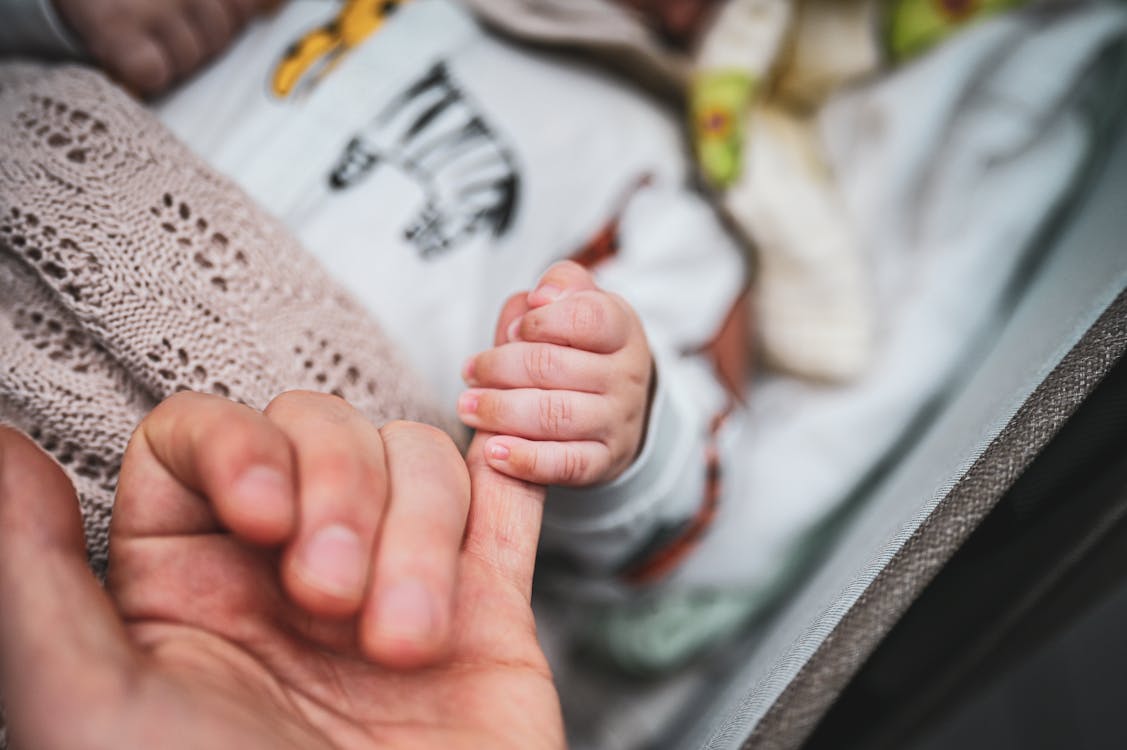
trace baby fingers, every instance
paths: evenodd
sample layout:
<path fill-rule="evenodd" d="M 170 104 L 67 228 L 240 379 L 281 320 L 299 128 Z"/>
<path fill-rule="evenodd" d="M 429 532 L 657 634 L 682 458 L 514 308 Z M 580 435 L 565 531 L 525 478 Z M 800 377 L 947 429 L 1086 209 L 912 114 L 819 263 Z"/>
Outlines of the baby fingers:
<path fill-rule="evenodd" d="M 567 486 L 587 486 L 600 482 L 611 469 L 612 459 L 610 451 L 605 444 L 593 441 L 573 441 L 565 442 L 531 441 L 505 436 L 496 436 L 485 443 L 485 459 L 496 470 L 509 476 L 537 484 Z"/>
<path fill-rule="evenodd" d="M 550 304 L 530 310 L 510 325 L 508 340 L 558 344 L 601 354 L 616 353 L 626 345 L 634 328 L 633 314 L 625 304 L 613 295 L 599 291 L 588 290 L 570 294 Z"/>
<path fill-rule="evenodd" d="M 458 413 L 463 423 L 474 429 L 537 440 L 604 440 L 609 437 L 616 419 L 608 409 L 605 397 L 594 394 L 563 390 L 543 390 L 528 388 L 501 390 L 477 388 L 465 391 L 458 401 Z"/>
<path fill-rule="evenodd" d="M 463 370 L 463 378 L 468 385 L 495 388 L 521 388 L 562 389 L 602 394 L 608 390 L 613 375 L 605 356 L 553 344 L 514 342 L 493 348 L 470 358 Z"/>

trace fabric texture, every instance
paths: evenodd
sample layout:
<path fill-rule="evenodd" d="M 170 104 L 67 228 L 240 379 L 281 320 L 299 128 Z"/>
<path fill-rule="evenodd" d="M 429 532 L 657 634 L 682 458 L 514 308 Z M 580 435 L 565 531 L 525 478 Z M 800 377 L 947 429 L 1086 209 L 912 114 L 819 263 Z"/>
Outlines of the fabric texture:
<path fill-rule="evenodd" d="M 709 345 L 744 286 L 740 253 L 705 198 L 692 189 L 679 120 L 628 85 L 568 56 L 547 54 L 488 35 L 461 4 L 447 0 L 405 2 L 361 43 L 352 35 L 347 47 L 329 29 L 350 27 L 357 4 L 293 0 L 251 27 L 206 69 L 150 105 L 164 124 L 213 168 L 231 178 L 262 206 L 283 220 L 308 251 L 374 316 L 446 403 L 453 403 L 465 387 L 459 373 L 466 358 L 490 346 L 497 313 L 509 293 L 532 286 L 548 264 L 598 246 L 606 251 L 591 262 L 598 284 L 627 298 L 646 327 L 658 372 L 650 418 L 662 418 L 631 471 L 615 482 L 584 492 L 589 517 L 576 524 L 574 496 L 548 499 L 541 545 L 617 594 L 628 585 L 619 571 L 633 572 L 696 529 L 707 490 L 704 445 L 709 439 L 709 420 L 729 399 L 702 349 Z M 581 20 L 595 13 L 645 32 L 609 3 L 567 6 Z M 339 58 L 297 54 L 318 37 L 336 41 Z M 296 61 L 304 63 L 295 88 L 271 86 L 280 76 L 292 84 Z"/>
<path fill-rule="evenodd" d="M 1079 189 L 1047 219 L 1052 229 L 1038 241 L 1037 262 L 1023 270 L 1024 287 L 997 343 L 966 360 L 967 378 L 950 404 L 931 418 L 915 446 L 864 492 L 864 499 L 823 560 L 761 632 L 758 640 L 733 659 L 740 674 L 712 695 L 715 708 L 694 729 L 694 741 L 676 745 L 703 747 L 798 747 L 861 663 L 947 560 L 1116 361 L 1127 351 L 1127 258 L 1122 251 L 1121 185 L 1127 172 L 1127 148 L 1121 107 L 1108 109 L 1104 103 L 1122 102 L 1127 78 L 1123 43 L 1108 46 L 1087 70 L 1076 92 L 1089 103 L 1081 109 L 1097 143 Z M 1076 52 L 1075 45 L 1062 45 L 1062 50 Z M 1054 67 L 1046 61 L 1036 72 Z"/>
<path fill-rule="evenodd" d="M 920 414 L 949 395 L 965 373 L 969 357 L 1001 329 L 1014 298 L 1022 294 L 1055 210 L 1070 202 L 1087 179 L 1107 129 L 1116 126 L 1122 85 L 1117 71 L 1126 59 L 1119 45 L 1127 19 L 1117 8 L 1081 8 L 1051 19 L 1032 13 L 992 20 L 891 77 L 837 98 L 825 113 L 823 125 L 847 207 L 875 269 L 872 299 L 883 325 L 871 372 L 853 384 L 829 388 L 773 375 L 758 378 L 745 415 L 731 424 L 741 463 L 730 479 L 735 497 L 753 499 L 721 506 L 707 545 L 675 575 L 679 583 L 705 582 L 702 571 L 725 570 L 732 586 L 771 582 L 754 571 L 775 571 L 805 535 L 819 528 L 865 477 L 902 448 Z"/>
<path fill-rule="evenodd" d="M 636 14 L 605 0 L 461 0 L 487 25 L 509 37 L 541 46 L 581 52 L 624 74 L 662 98 L 678 99 L 683 95 L 688 73 L 688 58 L 665 47 Z"/>
<path fill-rule="evenodd" d="M 690 123 L 702 172 L 719 191 L 724 208 L 753 243 L 756 271 L 753 317 L 755 342 L 766 365 L 781 372 L 818 381 L 853 381 L 866 372 L 875 358 L 876 311 L 872 302 L 870 270 L 828 162 L 814 121 L 820 108 L 836 90 L 877 70 L 881 57 L 874 29 L 876 10 L 869 0 L 819 0 L 797 4 L 782 0 L 729 0 L 714 18 L 696 55 L 690 100 Z"/>
<path fill-rule="evenodd" d="M 599 287 L 624 297 L 645 328 L 657 371 L 646 444 L 628 471 L 609 483 L 575 492 L 548 492 L 540 549 L 567 560 L 580 577 L 622 594 L 624 575 L 659 555 L 691 525 L 704 504 L 709 421 L 729 397 L 705 353 L 745 286 L 740 251 L 705 198 L 693 190 L 678 119 L 622 81 L 566 57 L 518 46 L 484 31 L 471 14 L 454 0 L 415 0 L 400 5 L 394 16 L 329 70 L 314 64 L 287 98 L 265 86 L 278 73 L 280 56 L 311 31 L 344 24 L 343 5 L 312 0 L 291 0 L 273 16 L 251 27 L 212 66 L 153 105 L 158 117 L 209 164 L 234 180 L 263 207 L 284 220 L 302 244 L 376 318 L 445 403 L 455 404 L 466 387 L 461 368 L 469 358 L 491 347 L 498 313 L 511 293 L 532 288 L 551 263 L 573 256 L 587 263 Z"/>
<path fill-rule="evenodd" d="M 875 270 L 870 262 L 869 249 L 843 194 L 850 187 L 838 184 L 843 171 L 830 152 L 841 144 L 829 143 L 818 127 L 827 103 L 838 93 L 917 56 L 959 32 L 1026 0 L 1007 0 L 951 5 L 920 0 L 883 3 L 872 0 L 727 0 L 713 20 L 694 59 L 690 115 L 698 159 L 705 177 L 721 191 L 722 204 L 754 244 L 756 265 L 755 334 L 765 364 L 781 372 L 814 380 L 840 382 L 856 380 L 876 366 L 882 314 L 872 303 Z"/>
<path fill-rule="evenodd" d="M 745 748 L 789 748 L 798 747 L 862 663 L 944 564 L 982 520 L 1121 356 L 1127 351 L 1127 295 L 1125 291 L 1022 406 L 1010 422 L 955 485 L 936 509 L 885 567 L 781 695 L 744 743 Z"/>
<path fill-rule="evenodd" d="M 28 433 L 60 462 L 73 480 L 80 496 L 93 568 L 104 573 L 107 529 L 122 451 L 135 425 L 157 402 L 182 389 L 213 393 L 261 408 L 285 389 L 307 389 L 340 395 L 378 424 L 397 418 L 428 422 L 461 436 L 455 421 L 439 410 L 394 347 L 354 300 L 336 286 L 280 224 L 181 145 L 149 113 L 101 76 L 80 68 L 7 63 L 0 65 L 0 318 L 0 419 Z"/>
<path fill-rule="evenodd" d="M 1114 9 L 1082 8 L 1050 18 L 1028 12 L 987 23 L 953 40 L 916 65 L 837 98 L 823 114 L 844 204 L 872 259 L 874 290 L 866 295 L 883 324 L 870 372 L 854 383 L 831 388 L 776 375 L 758 377 L 746 407 L 729 418 L 723 455 L 733 456 L 725 479 L 729 490 L 698 553 L 675 571 L 666 590 L 597 616 L 585 615 L 582 625 L 596 632 L 586 639 L 634 672 L 664 672 L 735 631 L 795 588 L 801 574 L 843 524 L 842 509 L 865 478 L 902 454 L 919 430 L 921 415 L 946 400 L 960 383 L 972 358 L 1004 325 L 1013 295 L 1021 295 L 1054 211 L 1074 197 L 1119 100 L 1114 61 L 1094 72 L 1090 65 L 1115 46 L 1124 17 Z M 758 210 L 774 210 L 789 193 L 764 190 Z M 805 234 L 823 238 L 807 215 Z M 763 155 L 777 162 L 783 151 Z M 1034 81 L 1021 74 L 1037 70 Z M 920 102 L 919 91 L 933 92 Z"/>
<path fill-rule="evenodd" d="M 1123 69 L 1123 46 L 1112 32 L 1099 41 L 1091 30 L 1115 31 L 1107 16 L 1076 11 L 998 19 L 953 40 L 893 77 L 850 94 L 869 105 L 838 109 L 857 118 L 847 164 L 861 187 L 880 188 L 883 210 L 865 211 L 866 226 L 881 243 L 880 262 L 889 356 L 855 387 L 830 389 L 774 378 L 757 381 L 740 472 L 749 479 L 734 496 L 746 501 L 720 507 L 712 535 L 727 537 L 727 556 L 709 558 L 709 569 L 739 570 L 758 559 L 778 570 L 784 558 L 804 575 L 783 581 L 787 597 L 747 636 L 702 665 L 627 703 L 594 669 L 559 673 L 581 687 L 564 691 L 565 715 L 585 744 L 572 739 L 576 747 L 735 747 L 743 742 L 836 623 L 938 499 L 943 497 L 990 437 L 1114 297 L 1092 292 L 1123 279 L 1122 224 L 1117 197 L 1127 163 L 1120 158 L 1097 202 L 1084 186 L 1109 163 L 1107 137 L 1122 133 Z M 615 639 L 642 669 L 689 641 L 710 623 L 703 615 L 686 628 L 683 602 L 670 598 L 613 623 Z M 1102 206 L 1103 234 L 1077 236 L 1056 248 L 1057 212 L 1077 203 Z M 956 65 L 969 48 L 990 41 L 995 54 L 968 76 Z M 929 144 L 914 159 L 894 158 L 891 150 L 926 125 Z M 709 609 L 716 627 L 724 626 L 733 602 L 700 598 L 692 606 Z M 683 705 L 708 706 L 705 716 L 674 713 L 665 698 L 679 689 Z M 957 90 L 937 101 L 920 101 L 919 90 L 936 91 L 925 80 L 945 82 Z M 1020 186 L 1027 198 L 1009 215 L 996 209 L 1016 193 L 1003 185 Z M 1028 300 L 1040 314 L 1016 327 L 1012 312 Z M 1062 182 L 1051 184 L 1042 153 L 1058 166 L 1071 165 Z M 1056 258 L 1043 287 L 1030 283 L 1048 259 Z M 1022 70 L 1036 78 L 1037 87 L 1006 82 Z M 943 108 L 925 119 L 908 116 L 924 103 Z M 964 388 L 982 367 L 989 373 L 985 386 Z M 805 705 L 800 696 L 781 710 L 790 718 Z M 776 736 L 765 729 L 755 742 L 773 748 Z M 808 535 L 789 525 L 804 516 Z M 716 679 L 716 671 L 739 674 L 730 681 Z M 748 609 L 761 610 L 760 599 L 747 597 Z M 985 120 L 1010 127 L 971 127 Z M 864 123 L 880 123 L 883 131 L 866 131 Z M 985 163 L 992 167 L 985 176 L 972 171 Z M 889 223 L 888 216 L 903 216 L 903 227 Z M 1055 129 L 1069 133 L 1062 149 Z M 987 208 L 985 196 L 998 196 L 995 208 Z M 1045 95 L 1046 87 L 1071 96 Z M 1061 52 L 1077 62 L 1061 65 Z M 782 746 L 799 744 L 792 733 Z M 1042 23 L 1060 20 L 1055 31 Z M 586 610 L 575 619 L 593 620 Z"/>

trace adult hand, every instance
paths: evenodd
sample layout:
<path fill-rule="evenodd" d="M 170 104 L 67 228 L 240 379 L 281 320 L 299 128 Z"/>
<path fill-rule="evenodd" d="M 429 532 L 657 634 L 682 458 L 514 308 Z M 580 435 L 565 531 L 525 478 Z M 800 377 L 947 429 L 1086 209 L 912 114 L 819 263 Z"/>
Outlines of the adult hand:
<path fill-rule="evenodd" d="M 158 95 L 176 81 L 185 77 L 222 52 L 236 35 L 256 13 L 277 4 L 274 0 L 53 0 L 57 13 L 79 38 L 95 62 L 131 90 L 143 95 Z"/>
<path fill-rule="evenodd" d="M 268 416 L 210 398 L 194 405 L 217 413 L 215 420 L 187 419 L 172 408 L 149 418 L 133 440 L 123 469 L 112 528 L 109 583 L 103 592 L 87 569 L 75 493 L 60 469 L 24 437 L 0 427 L 0 685 L 14 747 L 189 748 L 563 747 L 558 695 L 536 638 L 529 601 L 543 491 L 494 472 L 482 461 L 481 436 L 468 458 L 472 495 L 464 536 L 453 540 L 454 555 L 444 558 L 450 528 L 427 528 L 435 517 L 440 527 L 463 511 L 443 512 L 439 504 L 463 505 L 465 466 L 447 438 L 419 425 L 392 425 L 377 438 L 356 425 L 346 411 L 311 409 L 293 397 Z M 388 488 L 381 525 L 405 529 L 415 548 L 378 543 L 366 561 L 368 584 L 358 601 L 301 570 L 310 519 L 358 522 L 362 501 L 376 501 L 370 469 L 356 461 L 371 454 L 381 442 Z M 380 611 L 385 582 L 443 580 L 444 559 L 452 560 L 449 626 L 421 639 L 396 629 L 396 610 Z M 269 473 L 257 471 L 259 486 L 238 484 L 246 469 L 290 457 L 291 491 L 262 492 Z M 291 442 L 278 452 L 278 431 Z"/>

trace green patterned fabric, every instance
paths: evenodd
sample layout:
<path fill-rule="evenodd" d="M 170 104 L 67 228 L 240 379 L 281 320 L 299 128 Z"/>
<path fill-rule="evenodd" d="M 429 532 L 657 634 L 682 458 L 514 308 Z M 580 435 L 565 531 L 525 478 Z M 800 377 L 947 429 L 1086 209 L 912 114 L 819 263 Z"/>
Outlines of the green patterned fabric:
<path fill-rule="evenodd" d="M 716 186 L 725 187 L 731 184 L 738 178 L 741 168 L 745 122 L 752 99 L 758 88 L 758 81 L 750 72 L 738 70 L 702 71 L 694 81 L 691 90 L 691 120 L 696 154 L 705 177 Z"/>
<path fill-rule="evenodd" d="M 1024 5 L 1029 0 L 891 0 L 887 5 L 885 27 L 885 47 L 894 62 L 902 62 L 915 57 L 951 36 L 969 24 L 1007 10 Z"/>

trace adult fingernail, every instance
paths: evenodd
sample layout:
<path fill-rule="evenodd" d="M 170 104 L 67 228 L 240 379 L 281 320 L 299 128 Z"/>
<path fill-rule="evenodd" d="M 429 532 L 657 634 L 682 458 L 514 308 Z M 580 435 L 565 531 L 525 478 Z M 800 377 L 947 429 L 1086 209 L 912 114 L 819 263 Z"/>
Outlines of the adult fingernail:
<path fill-rule="evenodd" d="M 305 545 L 299 558 L 300 574 L 309 584 L 325 593 L 348 599 L 357 598 L 362 591 L 367 579 L 366 555 L 360 540 L 353 530 L 341 524 L 334 524 L 317 531 Z"/>
<path fill-rule="evenodd" d="M 293 513 L 292 489 L 290 479 L 273 467 L 258 465 L 246 470 L 236 481 L 232 489 L 235 499 L 240 503 L 254 509 L 256 515 L 274 520 L 289 520 Z"/>
<path fill-rule="evenodd" d="M 471 391 L 467 391 L 459 397 L 458 406 L 458 412 L 466 414 L 472 414 L 476 412 L 479 404 L 479 398 L 477 394 Z"/>
<path fill-rule="evenodd" d="M 377 619 L 377 629 L 383 637 L 389 640 L 427 643 L 433 640 L 438 628 L 438 613 L 435 599 L 427 588 L 420 581 L 410 580 L 395 584 L 382 592 L 378 601 Z"/>

